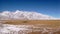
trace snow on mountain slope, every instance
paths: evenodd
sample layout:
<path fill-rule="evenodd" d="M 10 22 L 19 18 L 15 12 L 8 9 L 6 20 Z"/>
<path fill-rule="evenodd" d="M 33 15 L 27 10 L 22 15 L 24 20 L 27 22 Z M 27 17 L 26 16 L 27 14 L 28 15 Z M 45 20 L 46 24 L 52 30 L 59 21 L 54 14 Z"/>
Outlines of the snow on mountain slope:
<path fill-rule="evenodd" d="M 16 10 L 15 12 L 5 11 L 4 10 L 1 14 L 0 12 L 0 18 L 1 20 L 12 19 L 21 19 L 19 20 L 23 19 L 26 20 L 24 19 L 29 20 L 46 20 L 55 19 L 57 19 L 50 16 L 39 13 L 35 12 L 31 12 L 23 11 Z"/>

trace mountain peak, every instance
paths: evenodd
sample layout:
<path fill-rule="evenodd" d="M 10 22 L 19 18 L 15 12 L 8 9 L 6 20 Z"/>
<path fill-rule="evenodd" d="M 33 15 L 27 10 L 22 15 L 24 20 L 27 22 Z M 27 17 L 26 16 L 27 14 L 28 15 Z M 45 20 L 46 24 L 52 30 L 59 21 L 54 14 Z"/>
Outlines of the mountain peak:
<path fill-rule="evenodd" d="M 22 11 L 16 10 L 15 12 L 5 11 L 4 10 L 1 14 L 0 12 L 0 19 L 4 20 L 7 19 L 20 19 L 20 20 L 24 19 L 25 21 L 25 19 L 32 20 L 45 20 L 56 19 L 51 16 L 45 15 L 41 13 L 33 12 Z"/>

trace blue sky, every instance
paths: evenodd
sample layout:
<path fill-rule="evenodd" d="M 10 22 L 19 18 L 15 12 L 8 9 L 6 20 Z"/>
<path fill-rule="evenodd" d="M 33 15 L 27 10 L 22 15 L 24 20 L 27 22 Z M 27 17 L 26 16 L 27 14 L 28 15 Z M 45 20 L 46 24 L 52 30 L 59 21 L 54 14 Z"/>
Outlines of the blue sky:
<path fill-rule="evenodd" d="M 35 11 L 40 13 L 45 14 L 58 18 L 60 18 L 60 0 L 0 0 L 0 12 L 8 10 L 11 11 L 21 10 L 24 11 Z"/>

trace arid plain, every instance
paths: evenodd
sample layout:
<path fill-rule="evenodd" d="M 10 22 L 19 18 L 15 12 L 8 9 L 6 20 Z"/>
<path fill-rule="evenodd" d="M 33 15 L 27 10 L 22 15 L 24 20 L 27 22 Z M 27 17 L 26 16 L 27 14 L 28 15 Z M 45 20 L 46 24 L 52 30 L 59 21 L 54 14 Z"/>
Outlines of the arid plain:
<path fill-rule="evenodd" d="M 18 25 L 33 25 L 37 26 L 35 25 L 46 24 L 42 26 L 40 27 L 49 27 L 53 29 L 59 29 L 59 31 L 52 33 L 55 34 L 60 34 L 60 20 L 1 20 L 3 24 L 7 24 Z M 27 34 L 41 34 L 40 30 L 39 32 L 31 32 Z M 46 33 L 42 33 L 45 34 L 49 34 L 47 31 Z"/>

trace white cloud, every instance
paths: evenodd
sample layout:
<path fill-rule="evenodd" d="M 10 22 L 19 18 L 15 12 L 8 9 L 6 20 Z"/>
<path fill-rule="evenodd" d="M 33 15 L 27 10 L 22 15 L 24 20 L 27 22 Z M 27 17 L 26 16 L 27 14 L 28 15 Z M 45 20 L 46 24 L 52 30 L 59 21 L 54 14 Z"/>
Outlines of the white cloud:
<path fill-rule="evenodd" d="M 22 19 L 35 20 L 46 20 L 55 19 L 53 20 L 58 19 L 60 18 L 55 18 L 51 16 L 45 15 L 40 13 L 34 12 L 22 11 L 16 10 L 15 12 L 5 11 L 4 10 L 1 14 L 0 12 L 0 19 L 4 19 L 2 20 L 7 19 Z"/>

